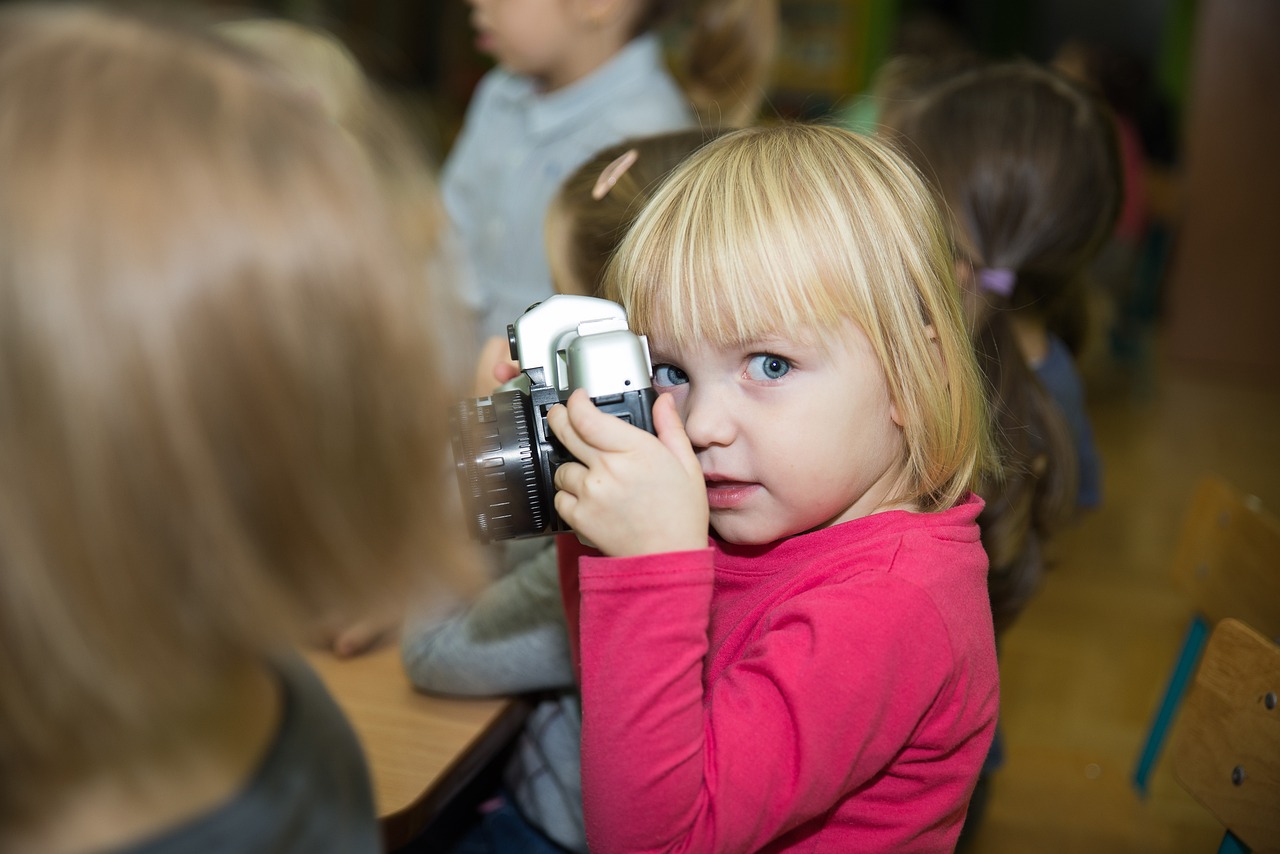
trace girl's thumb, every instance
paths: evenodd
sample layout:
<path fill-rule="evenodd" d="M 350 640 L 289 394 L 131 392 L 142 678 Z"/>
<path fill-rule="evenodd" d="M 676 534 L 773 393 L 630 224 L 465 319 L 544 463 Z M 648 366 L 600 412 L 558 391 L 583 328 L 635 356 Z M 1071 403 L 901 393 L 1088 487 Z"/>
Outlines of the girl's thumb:
<path fill-rule="evenodd" d="M 673 398 L 670 394 L 660 394 L 653 407 L 653 422 L 657 436 L 664 445 L 683 462 L 701 471 Z"/>

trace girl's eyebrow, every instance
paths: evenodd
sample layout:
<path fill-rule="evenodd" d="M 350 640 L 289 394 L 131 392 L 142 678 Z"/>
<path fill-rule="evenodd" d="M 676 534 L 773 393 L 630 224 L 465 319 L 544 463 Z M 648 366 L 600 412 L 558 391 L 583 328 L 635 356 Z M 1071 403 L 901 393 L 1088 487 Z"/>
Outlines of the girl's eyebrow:
<path fill-rule="evenodd" d="M 759 352 L 788 351 L 797 351 L 812 350 L 819 346 L 818 341 L 814 339 L 793 337 L 785 337 L 781 335 L 768 335 L 741 342 L 740 346 L 744 351 Z"/>

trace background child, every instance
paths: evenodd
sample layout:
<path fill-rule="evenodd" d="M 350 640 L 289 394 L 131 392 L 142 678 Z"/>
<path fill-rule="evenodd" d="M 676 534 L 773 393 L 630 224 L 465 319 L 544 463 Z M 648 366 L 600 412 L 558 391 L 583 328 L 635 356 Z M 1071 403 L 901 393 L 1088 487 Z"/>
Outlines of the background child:
<path fill-rule="evenodd" d="M 391 210 L 365 161 L 312 100 L 255 58 L 201 30 L 77 4 L 10 5 L 0 11 L 0 496 L 0 697 L 0 849 L 8 851 L 380 851 L 369 778 L 354 735 L 323 687 L 290 650 L 318 612 L 416 594 L 414 555 L 463 550 L 445 493 L 446 395 L 426 366 L 436 359 L 431 301 L 419 254 L 398 238 Z"/>
<path fill-rule="evenodd" d="M 1094 507 L 1101 499 L 1100 464 L 1084 404 L 1084 388 L 1065 343 L 1049 329 L 1050 319 L 1075 310 L 1060 307 L 1084 301 L 1080 274 L 1111 231 L 1118 205 L 1119 167 L 1108 115 L 1089 94 L 1055 73 L 1026 61 L 982 68 L 937 86 L 888 122 L 908 154 L 932 180 L 951 213 L 967 314 L 993 398 L 1006 465 L 1005 479 L 982 485 L 984 542 L 992 561 L 992 598 L 998 628 L 1008 625 L 1037 589 L 1042 570 L 1039 543 L 1072 516 L 1073 506 Z M 1050 395 L 1051 402 L 1027 370 L 1028 364 Z"/>
<path fill-rule="evenodd" d="M 608 557 L 573 559 L 573 538 L 561 538 L 562 582 L 571 626 L 578 629 L 583 708 L 583 792 L 592 851 L 945 850 L 953 846 L 996 720 L 997 672 L 972 480 L 992 459 L 982 390 L 958 304 L 950 248 L 929 189 L 909 167 L 883 144 L 831 127 L 783 125 L 740 131 L 702 147 L 666 181 L 625 238 L 606 277 L 606 294 L 619 298 L 654 353 L 657 437 L 598 412 L 581 393 L 548 413 L 551 427 L 578 461 L 558 468 L 556 510 Z"/>
<path fill-rule="evenodd" d="M 598 150 L 629 136 L 649 135 L 699 125 L 742 124 L 755 118 L 776 41 L 777 0 L 702 0 L 682 52 L 686 58 L 683 91 L 666 68 L 658 31 L 681 5 L 671 0 L 613 0 L 585 3 L 544 3 L 531 0 L 471 0 L 479 47 L 500 63 L 481 81 L 468 108 L 462 130 L 445 163 L 442 180 L 446 205 L 466 248 L 476 283 L 481 337 L 505 336 L 506 326 L 529 306 L 553 293 L 542 236 L 547 205 L 567 175 Z"/>
<path fill-rule="evenodd" d="M 1039 588 L 1045 567 L 1044 548 L 1052 534 L 1074 516 L 1075 507 L 1095 507 L 1101 499 L 1100 464 L 1085 406 L 1084 388 L 1067 345 L 1049 329 L 1051 318 L 1068 313 L 1062 306 L 1085 304 L 1081 274 L 1109 234 L 1117 215 L 1120 167 L 1107 114 L 1090 96 L 1053 72 L 1025 61 L 982 68 L 940 84 L 886 118 L 907 152 L 934 182 L 949 210 L 961 259 L 959 266 L 964 303 L 996 419 L 1005 472 L 1001 479 L 989 479 L 978 487 L 987 504 L 978 520 L 990 561 L 989 589 L 997 633 L 1011 625 Z M 1002 740 L 998 732 L 971 810 L 971 824 L 982 814 L 988 777 L 1003 764 Z"/>
<path fill-rule="evenodd" d="M 505 771 L 501 806 L 489 802 L 482 820 L 454 850 L 458 852 L 556 850 L 551 843 L 579 853 L 587 850 L 583 821 L 580 765 L 581 707 L 569 651 L 553 538 L 499 543 L 500 576 L 477 598 L 444 610 L 438 603 L 409 622 L 401 636 L 405 667 L 414 685 L 427 692 L 475 696 L 542 692 Z M 548 252 L 558 292 L 597 296 L 606 263 L 640 209 L 665 178 L 684 158 L 716 135 L 715 131 L 690 130 L 627 140 L 596 154 L 569 176 L 553 202 L 548 217 Z M 490 394 L 495 384 L 492 364 L 484 364 L 479 394 Z"/>

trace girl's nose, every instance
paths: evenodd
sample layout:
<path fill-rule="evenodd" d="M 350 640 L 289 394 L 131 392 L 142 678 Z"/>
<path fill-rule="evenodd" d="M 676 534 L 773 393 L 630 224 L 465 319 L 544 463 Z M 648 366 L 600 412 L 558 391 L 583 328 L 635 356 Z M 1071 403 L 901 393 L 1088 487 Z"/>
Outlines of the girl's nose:
<path fill-rule="evenodd" d="M 729 445 L 736 434 L 731 409 L 723 398 L 714 388 L 695 389 L 691 386 L 685 398 L 681 413 L 684 420 L 685 430 L 692 444 L 697 448 Z"/>

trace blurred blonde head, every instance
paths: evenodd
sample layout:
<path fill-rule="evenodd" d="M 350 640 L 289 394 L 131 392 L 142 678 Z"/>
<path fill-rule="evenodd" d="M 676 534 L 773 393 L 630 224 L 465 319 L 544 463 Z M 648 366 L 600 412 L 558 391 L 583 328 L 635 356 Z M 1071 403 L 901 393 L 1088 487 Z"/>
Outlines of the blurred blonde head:
<path fill-rule="evenodd" d="M 887 374 L 891 398 L 903 415 L 908 494 L 897 497 L 933 511 L 959 501 L 992 458 L 982 389 L 957 302 L 951 247 L 933 197 L 917 173 L 888 147 L 846 131 L 815 125 L 786 124 L 735 132 L 703 147 L 674 172 L 641 214 L 606 272 L 605 295 L 623 303 L 639 333 L 659 331 L 676 348 L 697 341 L 730 347 L 771 335 L 812 334 L 819 344 L 829 339 L 847 318 L 864 330 Z"/>
<path fill-rule="evenodd" d="M 0 11 L 0 626 L 0 720 L 0 822 L 41 806 L 57 786 L 86 774 L 128 770 L 138 757 L 183 742 L 183 725 L 218 688 L 220 674 L 285 645 L 314 615 L 408 594 L 418 557 L 462 551 L 448 495 L 446 395 L 436 375 L 436 328 L 444 325 L 415 247 L 406 243 L 375 169 L 316 103 L 268 64 L 204 31 L 74 4 L 16 5 Z"/>
<path fill-rule="evenodd" d="M 222 22 L 215 27 L 220 34 L 260 55 L 274 65 L 308 97 L 317 101 L 327 116 L 354 141 L 396 208 L 395 222 L 406 238 L 429 256 L 437 255 L 445 215 L 423 145 L 413 138 L 385 92 L 368 78 L 355 56 L 338 38 L 324 30 L 279 18 L 247 18 Z"/>

